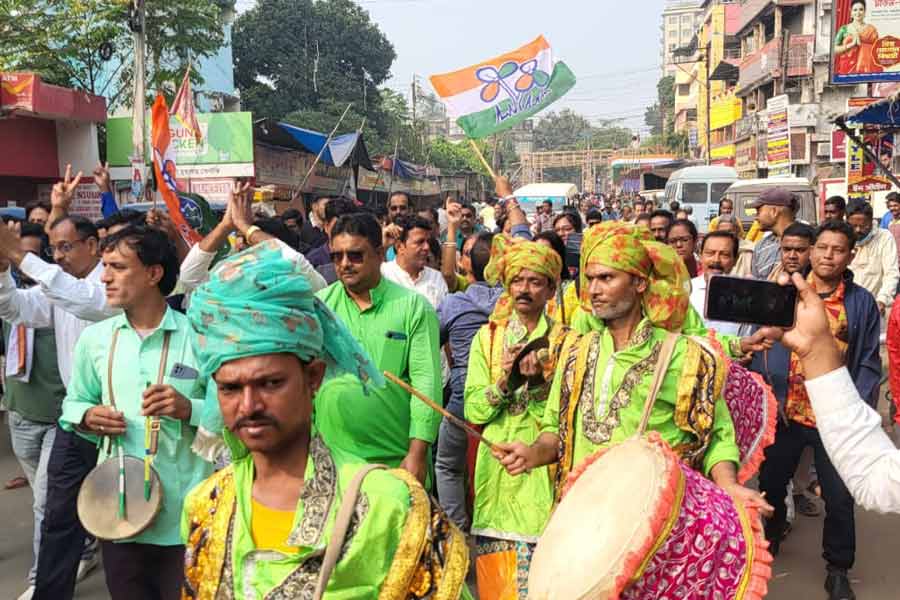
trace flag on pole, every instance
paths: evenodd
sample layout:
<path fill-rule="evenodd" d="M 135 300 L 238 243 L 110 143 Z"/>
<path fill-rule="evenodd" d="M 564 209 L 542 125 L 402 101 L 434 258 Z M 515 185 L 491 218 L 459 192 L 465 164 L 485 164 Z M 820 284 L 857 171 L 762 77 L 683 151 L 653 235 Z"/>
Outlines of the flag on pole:
<path fill-rule="evenodd" d="M 191 246 L 200 241 L 202 237 L 189 223 L 185 216 L 177 187 L 177 174 L 174 149 L 171 145 L 171 137 L 169 125 L 169 114 L 165 99 L 162 94 L 158 94 L 152 108 L 151 135 L 153 158 L 153 167 L 158 189 L 166 205 L 169 215 L 180 234 L 187 244 Z"/>
<path fill-rule="evenodd" d="M 181 85 L 173 101 L 170 114 L 175 117 L 188 132 L 192 134 L 198 145 L 202 140 L 202 132 L 196 114 L 196 110 L 193 95 L 191 90 L 190 79 L 191 65 L 189 64 L 186 71 Z"/>
<path fill-rule="evenodd" d="M 430 80 L 434 89 L 447 106 L 448 110 L 469 138 L 477 139 L 506 130 L 531 117 L 563 96 L 575 85 L 576 79 L 571 70 L 562 62 L 554 62 L 550 45 L 542 35 L 532 42 L 511 52 L 454 72 L 432 76 Z"/>

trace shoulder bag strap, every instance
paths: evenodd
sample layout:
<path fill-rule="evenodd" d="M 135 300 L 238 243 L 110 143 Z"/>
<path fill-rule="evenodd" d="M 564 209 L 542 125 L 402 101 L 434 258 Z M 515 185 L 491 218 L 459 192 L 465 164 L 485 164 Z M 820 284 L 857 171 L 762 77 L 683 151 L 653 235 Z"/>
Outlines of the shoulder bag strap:
<path fill-rule="evenodd" d="M 374 470 L 387 469 L 387 466 L 380 464 L 368 464 L 359 470 L 344 493 L 336 518 L 329 542 L 326 548 L 316 587 L 313 596 L 313 600 L 320 600 L 323 596 L 332 572 L 338 561 L 340 552 L 343 547 L 363 481 L 368 474 Z"/>
<path fill-rule="evenodd" d="M 637 433 L 638 437 L 643 435 L 649 423 L 650 416 L 658 394 L 672 358 L 676 344 L 679 338 L 679 334 L 669 332 L 663 342 L 657 362 L 654 369 L 654 374 L 645 404 L 644 409 Z"/>
<path fill-rule="evenodd" d="M 113 333 L 108 359 L 107 383 L 110 405 L 114 410 L 116 407 L 113 381 L 114 359 L 120 329 L 116 328 Z M 162 384 L 165 374 L 169 351 L 171 335 L 171 331 L 166 330 L 164 334 L 163 344 L 158 372 L 157 384 Z M 150 424 L 150 445 L 149 443 L 150 454 L 155 454 L 157 450 L 160 425 L 159 417 L 152 417 Z"/>

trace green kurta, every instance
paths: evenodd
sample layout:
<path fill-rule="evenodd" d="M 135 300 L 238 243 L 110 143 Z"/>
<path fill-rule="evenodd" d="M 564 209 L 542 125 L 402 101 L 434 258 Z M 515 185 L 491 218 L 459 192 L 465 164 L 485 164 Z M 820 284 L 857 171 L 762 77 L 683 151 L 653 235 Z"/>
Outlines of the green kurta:
<path fill-rule="evenodd" d="M 615 352 L 612 336 L 606 328 L 598 330 L 599 343 L 588 355 L 583 373 L 573 367 L 571 362 L 561 359 L 551 388 L 542 422 L 542 431 L 565 436 L 571 446 L 571 467 L 576 465 L 600 448 L 623 441 L 635 433 L 639 424 L 661 345 L 667 334 L 665 330 L 653 327 L 646 318 L 640 324 L 627 348 Z M 719 377 L 719 390 L 724 379 L 723 364 L 699 374 L 695 372 L 698 356 L 704 352 L 696 342 L 683 337 L 677 343 L 651 415 L 649 429 L 655 431 L 677 451 L 698 441 L 695 435 L 677 424 L 677 407 L 686 413 L 699 405 L 698 399 L 709 403 L 715 407 L 700 417 L 711 421 L 708 444 L 698 466 L 707 476 L 715 464 L 725 461 L 740 463 L 733 423 L 721 393 L 714 399 L 705 396 Z M 561 423 L 566 426 L 560 407 L 565 400 L 562 392 L 568 371 L 572 378 L 565 387 L 571 386 L 574 379 L 583 378 L 584 384 L 580 397 L 570 397 L 569 401 L 577 404 L 570 432 L 561 431 Z"/>
<path fill-rule="evenodd" d="M 150 384 L 156 384 L 165 330 L 171 332 L 169 351 L 163 383 L 170 385 L 190 400 L 192 407 L 190 423 L 161 416 L 158 452 L 152 463 L 160 478 L 163 488 L 162 508 L 150 527 L 135 538 L 123 541 L 161 545 L 180 545 L 179 525 L 183 501 L 188 491 L 212 472 L 212 466 L 191 451 L 191 446 L 202 411 L 203 385 L 199 382 L 192 341 L 194 334 L 185 316 L 168 308 L 158 329 L 142 340 L 123 314 L 86 327 L 75 346 L 72 376 L 63 405 L 60 426 L 69 431 L 77 430 L 87 409 L 102 404 L 109 405 L 107 373 L 111 341 L 115 330 L 119 331 L 115 355 L 112 384 L 117 409 L 125 414 L 126 431 L 123 437 L 125 454 L 142 459 L 145 453 L 145 417 L 141 416 L 142 391 Z M 109 458 L 104 444 L 97 463 Z"/>
<path fill-rule="evenodd" d="M 284 598 L 310 598 L 317 582 L 322 555 L 330 540 L 343 495 L 362 463 L 356 458 L 330 449 L 314 431 L 309 446 L 304 489 L 299 497 L 287 545 L 299 547 L 295 555 L 272 550 L 256 550 L 251 530 L 252 492 L 254 465 L 251 455 L 237 450 L 234 463 L 193 490 L 186 499 L 181 530 L 187 549 L 186 585 L 199 598 L 228 597 L 237 600 L 255 600 L 267 597 Z M 414 598 L 409 594 L 410 578 L 423 553 L 435 561 L 430 545 L 439 544 L 441 559 L 435 562 L 442 574 L 437 583 L 458 590 L 451 598 L 469 598 L 464 581 L 467 570 L 467 548 L 461 533 L 444 520 L 433 520 L 427 494 L 408 474 L 375 470 L 365 478 L 338 563 L 332 573 L 323 598 L 330 600 L 347 600 L 365 598 Z M 428 523 L 435 523 L 435 539 L 425 540 Z M 226 432 L 230 447 L 234 447 L 235 438 Z M 446 538 L 438 532 L 446 527 Z"/>
<path fill-rule="evenodd" d="M 442 400 L 438 321 L 435 311 L 422 295 L 402 287 L 382 277 L 380 283 L 371 290 L 371 306 L 362 312 L 339 281 L 316 294 L 342 321 L 367 352 L 380 372 L 386 370 L 398 376 L 439 404 Z M 390 382 L 383 388 L 365 387 L 355 375 L 345 375 L 328 380 L 316 395 L 314 420 L 319 431 L 330 447 L 344 451 L 372 463 L 382 463 L 392 467 L 398 466 L 408 452 L 410 438 L 433 443 L 436 439 L 441 417 L 425 404 Z"/>
<path fill-rule="evenodd" d="M 495 383 L 501 375 L 500 362 L 503 349 L 521 343 L 526 343 L 547 334 L 549 326 L 547 317 L 543 316 L 529 335 L 514 315 L 507 325 L 483 325 L 473 340 L 470 352 L 465 389 L 465 417 L 470 422 L 484 425 L 484 436 L 492 442 L 508 442 L 517 440 L 527 444 L 533 443 L 540 434 L 540 423 L 546 405 L 547 385 L 527 392 L 525 385 L 511 396 L 504 396 Z M 553 491 L 548 467 L 544 466 L 519 476 L 510 476 L 485 444 L 479 444 L 475 471 L 475 485 L 472 533 L 499 539 L 536 543 L 548 520 L 553 503 Z M 499 347 L 492 350 L 492 336 Z"/>

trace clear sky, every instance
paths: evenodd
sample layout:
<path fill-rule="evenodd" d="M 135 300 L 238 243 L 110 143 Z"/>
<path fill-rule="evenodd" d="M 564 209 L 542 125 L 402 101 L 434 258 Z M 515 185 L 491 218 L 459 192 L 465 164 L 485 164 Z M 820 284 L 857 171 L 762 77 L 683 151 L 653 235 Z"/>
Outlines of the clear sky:
<path fill-rule="evenodd" d="M 664 0 L 358 0 L 394 45 L 397 55 L 388 86 L 408 94 L 414 73 L 430 91 L 427 76 L 461 68 L 514 49 L 543 34 L 553 47 L 556 60 L 565 60 L 578 79 L 576 86 L 549 110 L 569 107 L 592 120 L 623 117 L 627 126 L 645 132 L 643 115 L 645 107 L 655 101 L 657 81 L 660 77 L 660 26 Z"/>

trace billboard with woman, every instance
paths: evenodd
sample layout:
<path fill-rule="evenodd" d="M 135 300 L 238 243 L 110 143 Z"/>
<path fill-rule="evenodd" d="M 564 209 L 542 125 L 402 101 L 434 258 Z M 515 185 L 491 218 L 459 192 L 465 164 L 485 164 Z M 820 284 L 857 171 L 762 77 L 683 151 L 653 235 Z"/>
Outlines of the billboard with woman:
<path fill-rule="evenodd" d="M 900 0 L 835 0 L 833 7 L 832 74 L 832 82 L 838 84 L 855 84 L 865 82 L 900 81 Z"/>

